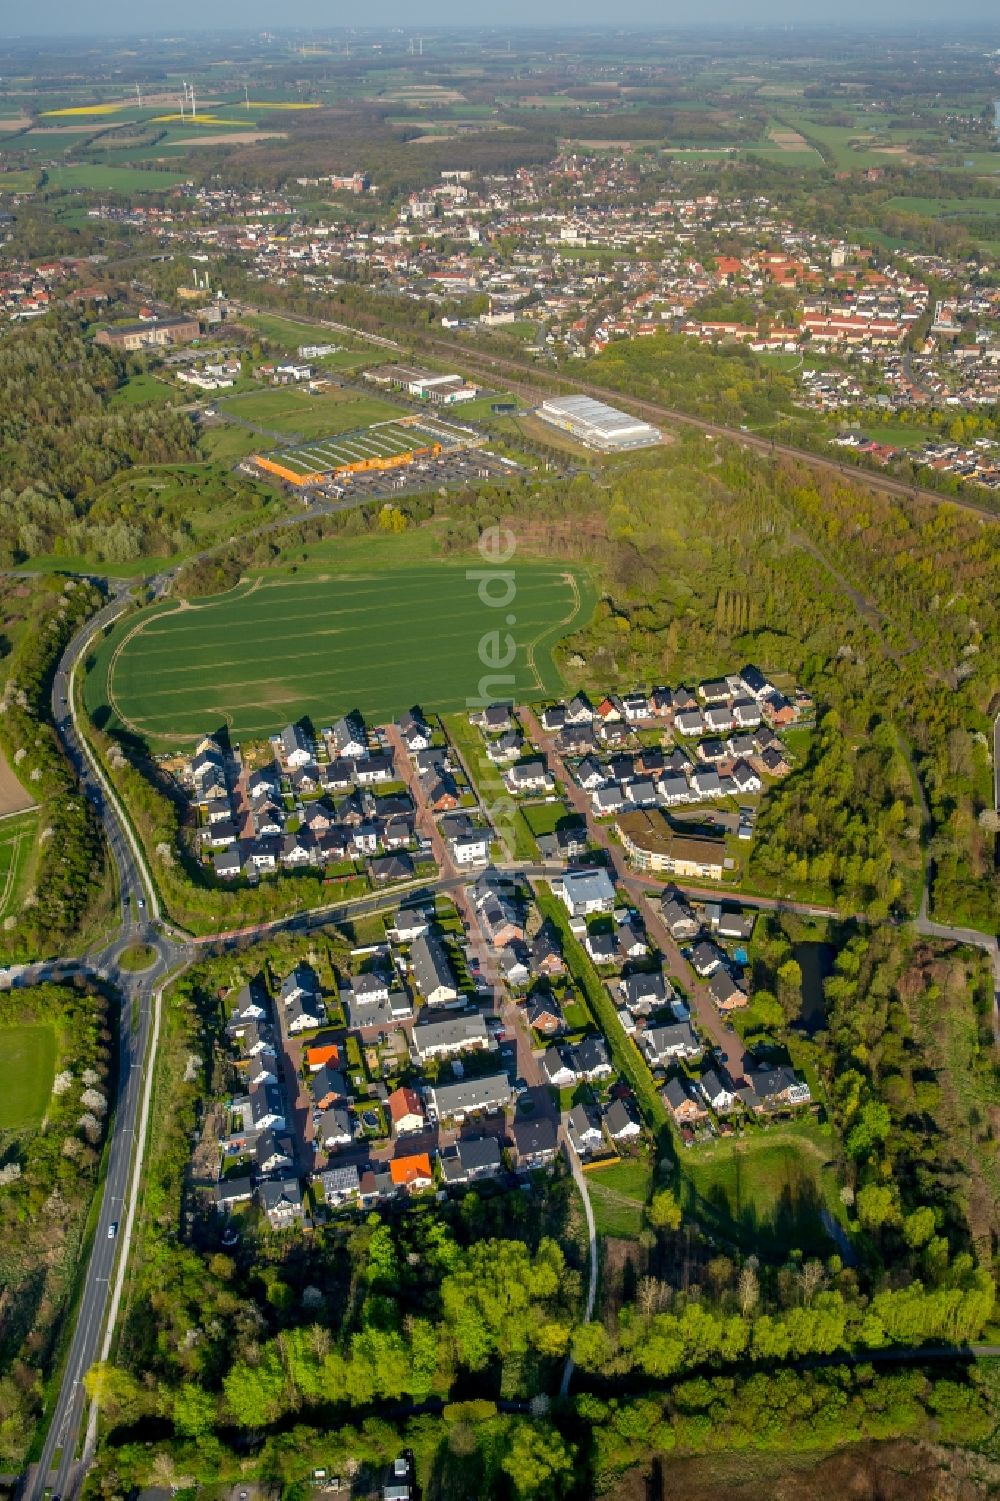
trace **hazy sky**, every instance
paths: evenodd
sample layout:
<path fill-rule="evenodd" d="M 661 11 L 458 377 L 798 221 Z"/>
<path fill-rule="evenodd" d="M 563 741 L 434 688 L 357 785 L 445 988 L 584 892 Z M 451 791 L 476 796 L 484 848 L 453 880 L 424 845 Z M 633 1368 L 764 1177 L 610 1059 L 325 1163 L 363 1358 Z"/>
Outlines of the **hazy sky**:
<path fill-rule="evenodd" d="M 265 28 L 399 25 L 411 30 L 423 26 L 484 24 L 504 27 L 528 24 L 678 26 L 795 24 L 809 30 L 818 24 L 887 26 L 926 25 L 943 27 L 971 23 L 1000 27 L 999 0 L 953 0 L 944 8 L 938 0 L 838 0 L 824 9 L 810 0 L 717 0 L 709 7 L 692 6 L 689 0 L 524 0 L 476 5 L 463 0 L 368 0 L 361 6 L 339 0 L 151 0 L 34 0 L 0 0 L 0 35 L 79 35 L 84 33 L 171 32 L 196 28 Z"/>

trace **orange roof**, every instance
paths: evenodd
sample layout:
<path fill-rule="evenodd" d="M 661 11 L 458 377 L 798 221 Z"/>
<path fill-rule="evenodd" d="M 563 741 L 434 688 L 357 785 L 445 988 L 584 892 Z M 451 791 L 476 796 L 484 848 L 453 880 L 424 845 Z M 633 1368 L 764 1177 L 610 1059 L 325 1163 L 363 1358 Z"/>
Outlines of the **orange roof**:
<path fill-rule="evenodd" d="M 306 1053 L 307 1063 L 310 1070 L 316 1071 L 326 1064 L 337 1064 L 340 1060 L 340 1048 L 335 1043 L 308 1047 Z"/>
<path fill-rule="evenodd" d="M 391 1181 L 398 1186 L 408 1186 L 423 1180 L 429 1182 L 433 1179 L 430 1160 L 428 1153 L 421 1153 L 412 1156 L 392 1159 L 389 1164 Z"/>
<path fill-rule="evenodd" d="M 391 1119 L 394 1123 L 405 1116 L 412 1114 L 422 1116 L 424 1112 L 420 1098 L 413 1089 L 406 1087 L 399 1087 L 388 1098 L 387 1103 Z"/>

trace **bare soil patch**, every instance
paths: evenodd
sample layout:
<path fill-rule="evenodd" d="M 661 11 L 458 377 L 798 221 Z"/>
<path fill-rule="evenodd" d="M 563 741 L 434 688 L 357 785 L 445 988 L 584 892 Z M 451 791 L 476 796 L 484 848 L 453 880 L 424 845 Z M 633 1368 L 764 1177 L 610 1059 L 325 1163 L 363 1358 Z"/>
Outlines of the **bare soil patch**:
<path fill-rule="evenodd" d="M 286 138 L 287 133 L 280 131 L 238 131 L 234 130 L 210 135 L 201 135 L 181 140 L 177 144 L 194 147 L 233 143 L 238 144 L 251 144 L 267 139 Z"/>
<path fill-rule="evenodd" d="M 34 801 L 20 784 L 0 750 L 0 818 L 29 810 L 35 806 Z"/>

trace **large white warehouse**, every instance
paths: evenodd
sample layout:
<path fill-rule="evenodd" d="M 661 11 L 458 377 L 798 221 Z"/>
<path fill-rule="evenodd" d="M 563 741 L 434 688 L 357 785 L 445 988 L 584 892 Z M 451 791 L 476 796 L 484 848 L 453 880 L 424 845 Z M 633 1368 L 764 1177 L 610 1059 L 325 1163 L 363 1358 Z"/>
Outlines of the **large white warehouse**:
<path fill-rule="evenodd" d="M 589 447 L 606 451 L 617 451 L 645 447 L 659 442 L 662 436 L 659 430 L 651 425 L 584 394 L 549 398 L 538 409 L 538 415 L 545 421 L 570 433 Z"/>

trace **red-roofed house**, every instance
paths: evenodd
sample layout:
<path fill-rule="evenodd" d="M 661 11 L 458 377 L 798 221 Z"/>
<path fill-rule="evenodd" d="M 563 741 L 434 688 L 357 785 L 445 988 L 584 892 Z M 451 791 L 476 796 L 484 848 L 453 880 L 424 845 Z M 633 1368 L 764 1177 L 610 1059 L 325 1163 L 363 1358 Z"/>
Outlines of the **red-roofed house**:
<path fill-rule="evenodd" d="M 421 1191 L 432 1186 L 433 1178 L 429 1154 L 420 1153 L 412 1156 L 392 1159 L 389 1164 L 391 1180 L 395 1187 L 404 1188 L 411 1193 Z"/>
<path fill-rule="evenodd" d="M 425 1114 L 421 1099 L 413 1089 L 401 1086 L 388 1096 L 387 1104 L 394 1134 L 397 1135 L 420 1131 L 425 1124 Z"/>

